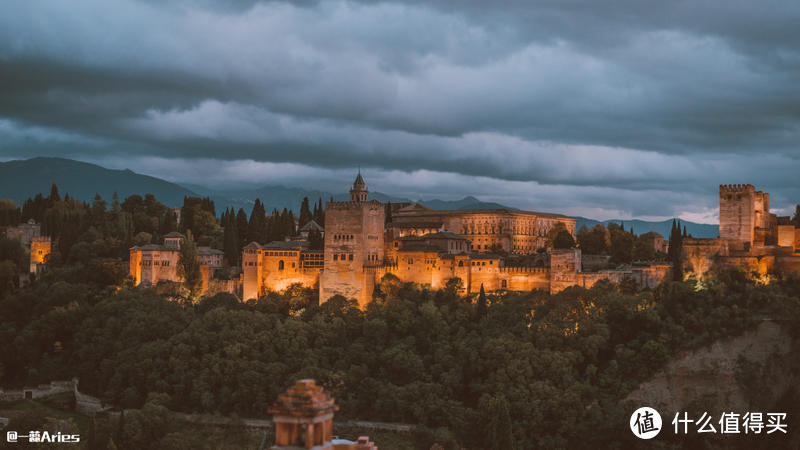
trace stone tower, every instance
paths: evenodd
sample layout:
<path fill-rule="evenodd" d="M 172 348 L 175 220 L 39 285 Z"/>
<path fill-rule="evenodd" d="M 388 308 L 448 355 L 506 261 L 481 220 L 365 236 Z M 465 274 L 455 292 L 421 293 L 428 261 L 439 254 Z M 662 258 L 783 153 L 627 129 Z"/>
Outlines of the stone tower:
<path fill-rule="evenodd" d="M 367 199 L 368 192 L 364 180 L 359 171 L 351 190 L 349 202 L 330 202 L 326 203 L 324 246 L 324 269 L 320 281 L 320 304 L 337 294 L 356 299 L 362 308 L 371 300 L 373 281 L 369 276 L 375 277 L 370 268 L 382 266 L 384 259 L 384 235 L 385 209 L 383 204 L 377 201 Z"/>
<path fill-rule="evenodd" d="M 43 264 L 45 264 L 51 252 L 51 238 L 44 236 L 36 236 L 31 239 L 30 250 L 30 273 L 38 273 L 41 269 Z"/>
<path fill-rule="evenodd" d="M 760 191 L 756 191 L 754 186 L 749 184 L 736 184 L 732 185 L 720 185 L 719 190 L 720 220 L 720 238 L 729 241 L 730 249 L 747 250 L 754 245 L 768 245 L 773 238 L 773 231 L 772 216 L 769 211 L 769 194 Z"/>
<path fill-rule="evenodd" d="M 360 173 L 360 168 L 354 182 L 353 186 L 350 191 L 350 199 L 351 203 L 362 203 L 367 202 L 368 192 L 363 178 Z"/>
<path fill-rule="evenodd" d="M 333 449 L 333 414 L 338 408 L 334 403 L 334 399 L 311 379 L 298 380 L 285 394 L 279 394 L 278 401 L 267 411 L 273 415 L 273 420 L 275 424 L 275 445 L 270 448 L 274 450 L 287 449 L 303 449 L 328 450 Z"/>

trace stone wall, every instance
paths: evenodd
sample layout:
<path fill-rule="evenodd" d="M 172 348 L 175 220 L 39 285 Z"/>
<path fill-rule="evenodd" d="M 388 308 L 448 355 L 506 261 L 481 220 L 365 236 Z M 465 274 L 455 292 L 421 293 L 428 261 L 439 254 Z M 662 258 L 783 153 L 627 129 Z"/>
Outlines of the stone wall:
<path fill-rule="evenodd" d="M 577 274 L 582 270 L 581 263 L 581 249 L 564 249 L 558 250 L 554 249 L 551 253 L 550 258 L 550 293 L 557 293 L 571 286 L 578 285 L 579 282 Z"/>
<path fill-rule="evenodd" d="M 26 387 L 22 389 L 14 390 L 0 390 L 0 401 L 12 401 L 24 399 L 34 399 L 41 398 L 61 393 L 73 391 L 75 381 L 71 380 L 69 381 L 54 381 L 48 384 L 41 384 L 35 387 Z"/>

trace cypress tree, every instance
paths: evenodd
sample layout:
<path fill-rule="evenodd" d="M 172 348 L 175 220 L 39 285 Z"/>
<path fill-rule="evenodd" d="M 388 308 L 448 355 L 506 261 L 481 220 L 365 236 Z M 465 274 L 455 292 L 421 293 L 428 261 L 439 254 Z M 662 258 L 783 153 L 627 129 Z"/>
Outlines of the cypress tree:
<path fill-rule="evenodd" d="M 198 250 L 193 238 L 191 230 L 187 230 L 185 238 L 181 244 L 180 252 L 177 270 L 179 276 L 183 278 L 184 285 L 190 292 L 190 297 L 192 300 L 197 297 L 202 287 L 202 278 L 198 256 Z"/>
<path fill-rule="evenodd" d="M 236 214 L 236 221 L 239 243 L 239 248 L 243 248 L 244 246 L 248 244 L 247 238 L 248 236 L 248 220 L 247 215 L 241 207 Z"/>
<path fill-rule="evenodd" d="M 487 416 L 487 430 L 485 434 L 487 440 L 485 448 L 493 450 L 512 450 L 516 449 L 516 443 L 514 439 L 511 419 L 507 400 L 502 395 L 489 398 Z"/>
<path fill-rule="evenodd" d="M 669 249 L 668 253 L 672 266 L 673 281 L 683 281 L 682 241 L 681 228 L 680 223 L 673 220 L 673 229 L 670 238 Z"/>
<path fill-rule="evenodd" d="M 481 285 L 476 307 L 476 313 L 479 319 L 485 316 L 488 310 L 488 308 L 486 296 L 484 286 L 482 283 Z"/>
<path fill-rule="evenodd" d="M 387 202 L 385 209 L 385 224 L 388 224 L 392 222 L 392 204 L 391 202 Z"/>
<path fill-rule="evenodd" d="M 229 265 L 235 266 L 238 265 L 241 252 L 239 244 L 239 234 L 237 228 L 237 221 L 235 216 L 230 212 L 226 211 L 224 215 L 225 219 L 223 223 L 224 230 L 223 241 L 224 252 Z"/>
<path fill-rule="evenodd" d="M 250 215 L 247 230 L 248 228 L 247 240 L 261 243 L 265 243 L 267 240 L 267 220 L 264 206 L 259 199 L 256 199 L 253 209 Z"/>
<path fill-rule="evenodd" d="M 61 200 L 61 198 L 59 194 L 58 189 L 56 184 L 52 184 L 51 189 L 50 195 L 48 199 L 51 205 Z"/>
<path fill-rule="evenodd" d="M 304 197 L 301 204 L 299 220 L 298 224 L 301 228 L 313 219 L 312 213 L 310 209 L 308 197 Z"/>

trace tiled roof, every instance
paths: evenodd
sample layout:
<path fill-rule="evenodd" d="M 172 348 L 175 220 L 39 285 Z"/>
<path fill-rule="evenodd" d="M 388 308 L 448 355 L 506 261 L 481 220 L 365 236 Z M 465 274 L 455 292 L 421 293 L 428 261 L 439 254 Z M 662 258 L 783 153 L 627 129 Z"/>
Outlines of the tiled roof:
<path fill-rule="evenodd" d="M 182 238 L 186 237 L 182 234 L 174 231 L 169 233 L 164 236 L 166 238 L 175 238 L 180 237 L 178 238 Z"/>
<path fill-rule="evenodd" d="M 467 240 L 462 236 L 451 232 L 445 231 L 439 231 L 441 232 L 431 233 L 422 236 L 423 239 L 448 239 Z"/>
<path fill-rule="evenodd" d="M 441 210 L 435 210 L 409 209 L 405 208 L 396 212 L 399 216 L 414 217 L 415 215 L 424 216 L 451 215 L 486 214 L 502 214 L 515 215 L 536 216 L 548 218 L 570 219 L 575 220 L 573 217 L 555 213 L 547 213 L 532 211 L 517 210 L 500 208 L 496 209 L 463 209 Z"/>
<path fill-rule="evenodd" d="M 438 229 L 442 227 L 443 223 L 441 222 L 430 222 L 412 221 L 407 222 L 391 222 L 387 227 L 400 229 L 407 228 L 433 228 Z"/>
<path fill-rule="evenodd" d="M 399 252 L 418 251 L 440 252 L 443 250 L 439 247 L 428 244 L 422 243 L 414 243 L 412 244 L 407 244 L 402 247 L 404 248 L 399 249 Z"/>
<path fill-rule="evenodd" d="M 279 250 L 299 250 L 303 247 L 308 245 L 308 241 L 272 241 L 260 247 L 264 249 Z"/>
<path fill-rule="evenodd" d="M 312 220 L 311 220 L 301 228 L 300 229 L 299 231 L 324 231 L 323 227 L 319 225 L 316 221 Z"/>
<path fill-rule="evenodd" d="M 170 251 L 178 251 L 177 248 L 170 247 L 166 247 L 162 245 L 156 244 L 145 244 L 147 245 L 133 247 L 132 250 L 153 251 L 153 250 Z"/>
<path fill-rule="evenodd" d="M 500 255 L 488 253 L 477 253 L 479 254 L 475 254 L 471 255 L 471 259 L 503 259 Z"/>

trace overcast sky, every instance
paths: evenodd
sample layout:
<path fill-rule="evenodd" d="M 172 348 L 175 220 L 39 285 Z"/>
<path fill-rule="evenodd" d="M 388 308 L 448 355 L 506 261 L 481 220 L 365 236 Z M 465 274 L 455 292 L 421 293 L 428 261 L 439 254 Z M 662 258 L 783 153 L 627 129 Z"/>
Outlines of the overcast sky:
<path fill-rule="evenodd" d="M 583 215 L 594 218 L 662 218 L 676 216 L 703 222 L 716 222 L 719 183 L 751 183 L 772 194 L 772 209 L 787 214 L 800 199 L 800 3 L 796 0 L 760 2 L 731 0 L 625 1 L 486 1 L 308 2 L 113 0 L 50 1 L 8 0 L 0 3 L 0 158 L 5 160 L 47 155 L 63 156 L 183 182 L 218 187 L 276 184 L 345 192 L 359 164 L 371 190 L 417 199 L 475 197 L 523 208 Z"/>

